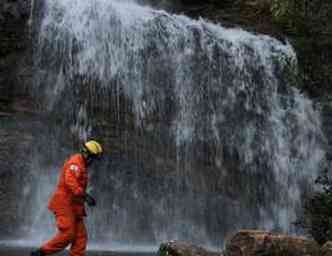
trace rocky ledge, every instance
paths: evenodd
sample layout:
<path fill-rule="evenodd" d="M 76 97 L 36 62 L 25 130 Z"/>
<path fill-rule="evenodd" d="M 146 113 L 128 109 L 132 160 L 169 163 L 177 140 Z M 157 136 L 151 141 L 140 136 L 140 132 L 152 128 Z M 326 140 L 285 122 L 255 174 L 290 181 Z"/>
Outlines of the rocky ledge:
<path fill-rule="evenodd" d="M 185 241 L 173 241 L 161 244 L 158 254 L 160 256 L 332 256 L 332 242 L 328 242 L 322 247 L 318 245 L 315 241 L 302 237 L 292 236 L 277 234 L 273 234 L 269 232 L 256 230 L 241 230 L 233 236 L 226 243 L 224 252 L 213 252 Z"/>

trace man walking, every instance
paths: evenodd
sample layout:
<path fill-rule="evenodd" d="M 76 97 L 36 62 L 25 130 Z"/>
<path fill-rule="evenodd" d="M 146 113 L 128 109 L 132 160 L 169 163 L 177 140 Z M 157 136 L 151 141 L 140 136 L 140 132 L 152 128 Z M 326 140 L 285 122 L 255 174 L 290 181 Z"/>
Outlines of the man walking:
<path fill-rule="evenodd" d="M 61 172 L 56 190 L 50 199 L 48 207 L 55 215 L 58 232 L 53 238 L 44 244 L 37 250 L 32 252 L 30 256 L 44 256 L 56 253 L 63 250 L 70 244 L 70 256 L 84 256 L 85 254 L 87 242 L 87 234 L 84 222 L 84 218 L 86 214 L 84 205 L 85 201 L 89 206 L 95 206 L 96 203 L 93 197 L 86 193 L 88 177 L 86 168 L 96 159 L 102 155 L 103 151 L 102 146 L 97 142 L 92 140 L 85 143 L 81 152 L 70 157 L 70 159 L 66 161 Z"/>

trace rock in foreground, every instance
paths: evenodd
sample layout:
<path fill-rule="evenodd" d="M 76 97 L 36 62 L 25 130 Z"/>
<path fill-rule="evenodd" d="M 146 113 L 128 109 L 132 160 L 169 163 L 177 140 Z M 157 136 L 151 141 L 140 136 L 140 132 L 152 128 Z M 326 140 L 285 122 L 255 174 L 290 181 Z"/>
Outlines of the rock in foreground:
<path fill-rule="evenodd" d="M 225 252 L 225 256 L 258 256 L 256 255 L 272 256 L 321 256 L 321 251 L 319 245 L 315 241 L 311 240 L 301 237 L 290 236 L 284 235 L 275 235 L 268 232 L 263 231 L 249 230 L 242 230 L 236 234 L 227 242 Z"/>
<path fill-rule="evenodd" d="M 315 241 L 303 237 L 274 234 L 266 231 L 252 230 L 242 230 L 237 233 L 229 240 L 226 242 L 225 251 L 223 252 L 212 252 L 186 241 L 172 241 L 167 243 L 161 244 L 158 254 L 160 256 L 332 256 L 332 241 L 327 242 L 324 246 L 320 247 Z"/>
<path fill-rule="evenodd" d="M 332 241 L 328 241 L 328 243 L 327 241 L 321 249 L 321 256 L 332 256 Z"/>
<path fill-rule="evenodd" d="M 162 244 L 161 245 L 158 254 L 160 256 L 221 256 L 221 253 L 212 252 L 205 249 L 201 247 L 194 245 L 189 242 L 183 241 L 170 241 L 170 242 Z"/>

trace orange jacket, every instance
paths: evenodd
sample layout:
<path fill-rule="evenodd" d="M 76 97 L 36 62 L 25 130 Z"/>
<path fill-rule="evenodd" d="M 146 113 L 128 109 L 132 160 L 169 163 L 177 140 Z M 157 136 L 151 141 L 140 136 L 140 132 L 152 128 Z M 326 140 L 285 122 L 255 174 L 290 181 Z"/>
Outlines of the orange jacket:
<path fill-rule="evenodd" d="M 88 180 L 85 161 L 81 154 L 76 154 L 72 156 L 66 161 L 60 175 L 59 181 L 56 190 L 53 194 L 49 202 L 48 208 L 52 211 L 60 215 L 67 215 L 71 214 L 77 217 L 81 217 L 86 216 L 83 197 L 86 191 Z"/>

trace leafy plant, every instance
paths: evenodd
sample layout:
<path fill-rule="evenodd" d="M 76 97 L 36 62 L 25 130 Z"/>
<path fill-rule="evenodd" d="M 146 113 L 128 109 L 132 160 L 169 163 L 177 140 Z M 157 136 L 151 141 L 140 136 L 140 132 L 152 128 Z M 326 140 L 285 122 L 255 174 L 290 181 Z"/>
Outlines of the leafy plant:
<path fill-rule="evenodd" d="M 316 183 L 319 187 L 318 191 L 313 192 L 313 194 L 305 199 L 304 208 L 304 214 L 300 220 L 296 224 L 301 227 L 315 239 L 319 244 L 323 244 L 327 241 L 332 239 L 332 178 L 330 174 L 326 168 L 316 181 Z"/>
<path fill-rule="evenodd" d="M 272 0 L 271 5 L 271 12 L 274 22 L 278 24 L 289 32 L 300 34 L 308 32 L 307 31 L 308 17 L 306 0 L 300 0 L 302 1 L 294 0 Z"/>
<path fill-rule="evenodd" d="M 271 11 L 275 19 L 279 20 L 285 18 L 289 13 L 290 5 L 290 1 L 288 0 L 280 0 L 282 1 L 276 0 L 272 0 L 271 5 Z"/>

